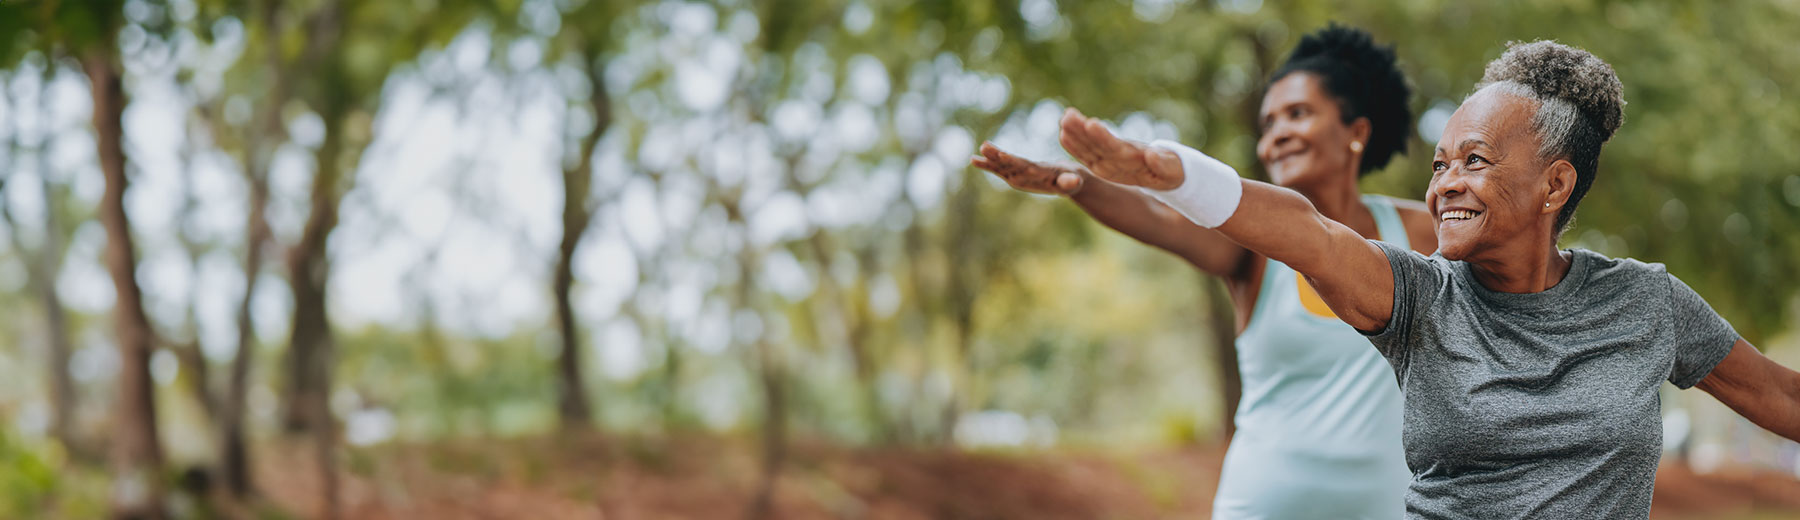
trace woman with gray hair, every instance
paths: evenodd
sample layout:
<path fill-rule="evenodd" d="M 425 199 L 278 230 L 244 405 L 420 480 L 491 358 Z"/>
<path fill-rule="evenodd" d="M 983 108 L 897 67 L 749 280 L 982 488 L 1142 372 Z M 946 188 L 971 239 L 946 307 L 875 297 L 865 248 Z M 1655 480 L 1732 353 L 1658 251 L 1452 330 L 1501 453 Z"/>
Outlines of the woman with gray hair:
<path fill-rule="evenodd" d="M 1800 439 L 1800 374 L 1774 363 L 1742 339 L 1700 296 L 1658 264 L 1611 258 L 1583 249 L 1559 250 L 1555 244 L 1597 176 L 1600 149 L 1623 122 L 1622 86 L 1610 66 L 1586 51 L 1547 41 L 1515 45 L 1488 66 L 1483 81 L 1450 118 L 1437 145 L 1426 203 L 1437 222 L 1438 251 L 1432 257 L 1364 238 L 1340 223 L 1322 217 L 1305 198 L 1288 189 L 1239 178 L 1231 168 L 1190 148 L 1164 141 L 1143 145 L 1118 139 L 1097 122 L 1070 110 L 1062 121 L 1062 145 L 1099 178 L 1142 187 L 1195 222 L 1303 273 L 1340 319 L 1364 333 L 1394 369 L 1404 396 L 1404 447 L 1413 478 L 1406 499 L 1409 518 L 1645 518 L 1648 514 L 1662 437 L 1658 387 L 1666 380 L 1683 389 L 1698 386 L 1760 426 L 1791 439 Z"/>

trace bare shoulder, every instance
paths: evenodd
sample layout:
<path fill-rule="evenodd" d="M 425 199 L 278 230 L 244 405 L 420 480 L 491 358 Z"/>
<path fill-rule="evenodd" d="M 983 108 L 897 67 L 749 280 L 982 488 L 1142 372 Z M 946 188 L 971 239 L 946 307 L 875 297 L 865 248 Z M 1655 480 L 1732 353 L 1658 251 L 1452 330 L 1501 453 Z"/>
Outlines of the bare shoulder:
<path fill-rule="evenodd" d="M 1436 234 L 1436 222 L 1427 205 L 1421 201 L 1407 199 L 1391 198 L 1396 209 L 1408 234 L 1409 241 L 1415 251 L 1428 255 L 1436 251 L 1438 244 Z"/>

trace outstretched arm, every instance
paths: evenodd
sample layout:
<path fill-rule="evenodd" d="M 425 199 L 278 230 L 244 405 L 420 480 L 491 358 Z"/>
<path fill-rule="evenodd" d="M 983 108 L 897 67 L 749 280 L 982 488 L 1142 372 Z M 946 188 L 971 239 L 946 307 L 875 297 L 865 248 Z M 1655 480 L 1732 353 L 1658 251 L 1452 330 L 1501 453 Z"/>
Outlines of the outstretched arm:
<path fill-rule="evenodd" d="M 1079 165 L 1031 161 L 1009 153 L 990 143 L 984 143 L 980 148 L 981 155 L 971 159 L 971 165 L 993 173 L 1015 188 L 1026 192 L 1065 195 L 1097 221 L 1143 243 L 1171 252 L 1209 274 L 1228 278 L 1237 274 L 1248 251 L 1216 231 L 1200 227 L 1140 190 L 1099 179 Z"/>
<path fill-rule="evenodd" d="M 1149 147 L 1117 138 L 1098 121 L 1088 118 L 1070 108 L 1062 119 L 1061 145 L 1099 178 L 1122 184 L 1138 186 L 1176 195 L 1158 196 L 1202 225 L 1209 225 L 1243 247 L 1282 262 L 1308 277 L 1323 299 L 1344 322 L 1360 330 L 1373 331 L 1385 328 L 1392 313 L 1394 293 L 1393 272 L 1383 251 L 1347 226 L 1322 216 L 1306 198 L 1297 192 L 1265 183 L 1238 178 L 1229 168 L 1215 162 L 1218 167 L 1187 173 L 1182 158 L 1168 149 Z M 1194 193 L 1196 188 L 1242 188 L 1238 197 L 1213 197 L 1213 193 Z M 1201 220 L 1208 218 L 1223 220 L 1210 224 Z M 1174 191 L 1190 182 L 1195 183 L 1178 192 Z"/>
<path fill-rule="evenodd" d="M 1800 373 L 1783 366 L 1764 356 L 1746 341 L 1739 338 L 1728 353 L 1697 386 L 1756 424 L 1789 439 L 1800 440 Z"/>

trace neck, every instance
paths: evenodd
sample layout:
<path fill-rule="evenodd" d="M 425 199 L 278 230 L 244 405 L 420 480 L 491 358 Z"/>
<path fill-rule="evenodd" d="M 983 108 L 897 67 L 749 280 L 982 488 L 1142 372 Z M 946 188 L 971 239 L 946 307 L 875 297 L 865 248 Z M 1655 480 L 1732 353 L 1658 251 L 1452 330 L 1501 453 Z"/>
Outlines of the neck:
<path fill-rule="evenodd" d="M 1377 232 L 1373 216 L 1361 200 L 1361 194 L 1354 174 L 1332 176 L 1313 184 L 1291 187 L 1296 191 L 1306 197 L 1324 217 L 1343 223 L 1367 238 L 1376 238 Z"/>
<path fill-rule="evenodd" d="M 1533 293 L 1545 291 L 1557 285 L 1568 273 L 1572 265 L 1572 255 L 1557 249 L 1549 233 L 1539 235 L 1547 238 L 1516 242 L 1520 254 L 1507 254 L 1503 251 L 1497 252 L 1502 254 L 1488 255 L 1488 259 L 1470 261 L 1471 270 L 1478 283 L 1491 291 L 1509 293 Z"/>

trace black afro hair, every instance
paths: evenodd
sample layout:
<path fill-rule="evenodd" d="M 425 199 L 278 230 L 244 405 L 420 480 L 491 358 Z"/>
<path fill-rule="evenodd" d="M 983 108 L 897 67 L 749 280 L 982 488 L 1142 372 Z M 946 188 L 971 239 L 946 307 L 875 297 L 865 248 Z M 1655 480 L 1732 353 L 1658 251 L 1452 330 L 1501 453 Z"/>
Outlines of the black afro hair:
<path fill-rule="evenodd" d="M 1365 175 L 1386 166 L 1393 156 L 1406 150 L 1412 129 L 1412 115 L 1408 102 L 1411 92 L 1404 74 L 1397 68 L 1395 52 L 1391 46 L 1378 46 L 1367 32 L 1333 23 L 1304 37 L 1268 81 L 1269 86 L 1294 72 L 1306 72 L 1318 77 L 1328 93 L 1338 101 L 1344 124 L 1348 124 L 1360 117 L 1367 117 L 1371 124 L 1371 135 L 1359 165 L 1359 175 Z"/>

